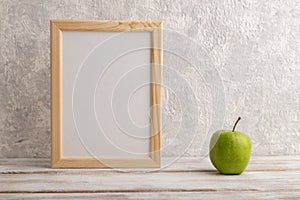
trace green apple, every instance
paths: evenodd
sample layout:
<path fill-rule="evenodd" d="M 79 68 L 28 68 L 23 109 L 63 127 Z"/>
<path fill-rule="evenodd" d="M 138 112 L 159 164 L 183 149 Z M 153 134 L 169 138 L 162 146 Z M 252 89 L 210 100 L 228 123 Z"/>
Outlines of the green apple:
<path fill-rule="evenodd" d="M 234 125 L 233 130 L 220 130 L 214 133 L 211 139 L 210 144 L 210 151 L 209 155 L 211 161 L 217 170 L 223 174 L 230 175 L 236 175 L 240 174 L 244 171 L 247 166 L 250 159 L 251 151 L 251 145 L 252 147 L 251 141 L 248 135 L 244 134 L 245 133 L 235 131 L 235 127 L 241 118 L 239 117 Z"/>

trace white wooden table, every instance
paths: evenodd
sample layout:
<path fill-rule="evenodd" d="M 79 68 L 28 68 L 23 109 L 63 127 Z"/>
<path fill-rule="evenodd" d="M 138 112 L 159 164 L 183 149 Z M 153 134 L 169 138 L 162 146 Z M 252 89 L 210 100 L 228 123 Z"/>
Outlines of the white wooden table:
<path fill-rule="evenodd" d="M 0 199 L 108 199 L 221 199 L 300 199 L 300 157 L 276 156 L 268 156 L 266 157 L 252 157 L 246 172 L 238 176 L 228 176 L 220 175 L 212 166 L 207 158 L 203 160 L 192 158 L 183 158 L 172 165 L 160 171 L 154 172 L 147 172 L 139 170 L 123 171 L 108 169 L 49 169 L 49 159 L 0 159 Z M 162 162 L 167 163 L 171 160 L 166 158 Z"/>

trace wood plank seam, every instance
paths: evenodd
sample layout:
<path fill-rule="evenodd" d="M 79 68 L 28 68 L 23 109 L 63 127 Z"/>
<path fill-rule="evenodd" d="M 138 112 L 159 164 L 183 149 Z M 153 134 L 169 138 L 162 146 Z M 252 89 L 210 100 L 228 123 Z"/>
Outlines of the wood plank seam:
<path fill-rule="evenodd" d="M 256 192 L 300 192 L 300 188 L 299 190 L 291 189 L 283 189 L 269 190 L 251 189 L 224 189 L 220 190 L 216 189 L 160 189 L 162 190 L 156 189 L 142 189 L 132 190 L 128 189 L 130 190 L 79 190 L 59 191 L 44 190 L 42 191 L 28 191 L 24 190 L 14 191 L 0 191 L 0 194 L 22 193 L 37 193 L 35 194 L 44 193 L 146 193 L 150 192 L 153 193 L 166 192 L 170 193 L 181 192 L 251 192 L 249 191 Z"/>

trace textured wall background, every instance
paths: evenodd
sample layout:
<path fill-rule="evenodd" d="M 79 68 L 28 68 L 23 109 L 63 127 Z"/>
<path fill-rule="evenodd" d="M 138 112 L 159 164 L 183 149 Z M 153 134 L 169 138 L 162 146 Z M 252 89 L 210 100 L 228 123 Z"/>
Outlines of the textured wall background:
<path fill-rule="evenodd" d="M 208 1 L 200 0 L 157 0 L 153 1 L 143 0 L 32 0 L 0 0 L 0 157 L 48 157 L 50 153 L 50 102 L 49 19 L 117 19 L 140 20 L 163 20 L 165 29 L 165 48 L 177 52 L 179 56 L 166 52 L 164 57 L 165 63 L 164 80 L 166 87 L 163 98 L 165 127 L 163 142 L 166 147 L 163 153 L 166 157 L 180 154 L 186 147 L 190 147 L 185 153 L 189 156 L 205 155 L 205 149 L 201 152 L 201 145 L 206 143 L 213 130 L 230 127 L 239 115 L 243 118 L 238 128 L 251 136 L 254 144 L 253 153 L 257 155 L 300 154 L 300 148 L 300 0 L 257 1 L 253 0 Z"/>

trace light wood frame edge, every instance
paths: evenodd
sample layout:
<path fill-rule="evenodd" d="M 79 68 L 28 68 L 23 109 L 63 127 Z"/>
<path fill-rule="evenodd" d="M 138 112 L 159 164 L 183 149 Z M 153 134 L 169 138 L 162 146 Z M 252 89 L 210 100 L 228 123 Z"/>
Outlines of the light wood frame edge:
<path fill-rule="evenodd" d="M 160 167 L 161 161 L 161 107 L 162 99 L 161 95 L 162 89 L 162 54 L 162 21 L 141 21 L 91 20 L 87 21 L 83 20 L 50 20 L 51 34 L 51 168 L 106 168 L 110 167 L 123 168 L 136 168 L 140 167 L 144 168 L 153 167 Z M 118 32 L 135 31 L 152 32 L 152 51 L 151 58 L 152 62 L 151 105 L 151 133 L 150 158 L 98 158 L 63 158 L 62 155 L 62 72 L 62 31 L 101 31 Z"/>
<path fill-rule="evenodd" d="M 55 167 L 62 157 L 62 139 L 61 135 L 62 131 L 62 101 L 61 96 L 62 98 L 62 93 L 61 60 L 62 57 L 61 52 L 62 48 L 61 39 L 61 30 L 57 27 L 55 23 L 51 22 L 50 26 L 51 30 L 51 61 L 50 59 L 51 65 L 51 104 L 51 167 Z"/>

